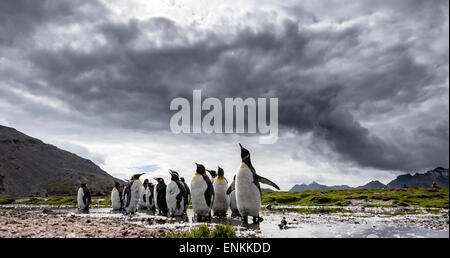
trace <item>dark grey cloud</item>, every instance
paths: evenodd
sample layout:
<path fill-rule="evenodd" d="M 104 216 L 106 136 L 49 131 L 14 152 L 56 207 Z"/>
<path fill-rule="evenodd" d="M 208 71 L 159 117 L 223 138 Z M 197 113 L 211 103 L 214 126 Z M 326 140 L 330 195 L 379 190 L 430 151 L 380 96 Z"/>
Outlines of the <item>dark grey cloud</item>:
<path fill-rule="evenodd" d="M 332 14 L 319 8 L 310 11 L 307 7 L 285 8 L 291 16 L 280 24 L 265 20 L 260 21 L 261 27 L 257 29 L 247 26 L 236 27 L 232 33 L 219 29 L 207 30 L 196 27 L 187 28 L 168 18 L 131 19 L 122 22 L 111 18 L 107 8 L 98 3 L 89 1 L 63 2 L 46 1 L 39 5 L 24 1 L 2 1 L 0 5 L 0 20 L 7 25 L 0 28 L 0 43 L 14 49 L 13 42 L 22 42 L 22 53 L 18 56 L 4 54 L 13 65 L 15 56 L 27 65 L 27 74 L 11 74 L 11 70 L 0 70 L 2 77 L 2 94 L 6 95 L 13 88 L 59 100 L 71 110 L 102 122 L 105 127 L 112 126 L 150 131 L 157 130 L 168 130 L 170 116 L 169 103 L 175 96 L 191 98 L 192 90 L 201 88 L 205 97 L 279 97 L 279 120 L 281 128 L 294 131 L 298 134 L 312 133 L 316 141 L 325 143 L 344 161 L 378 169 L 407 171 L 437 166 L 448 166 L 449 141 L 448 118 L 448 104 L 443 104 L 441 110 L 429 109 L 421 119 L 413 116 L 416 107 L 424 103 L 435 103 L 442 94 L 448 94 L 448 45 L 429 46 L 442 36 L 448 37 L 448 1 L 362 1 L 349 7 L 331 1 L 326 4 L 327 10 L 334 6 Z M 91 45 L 47 47 L 41 42 L 33 42 L 32 37 L 61 24 L 83 23 L 86 27 L 86 34 L 76 34 Z M 376 130 L 366 125 L 394 112 L 412 116 L 406 123 L 393 121 L 395 129 Z M 65 119 L 69 114 L 24 105 L 23 111 L 34 114 L 42 111 L 50 117 Z M 439 95 L 435 85 L 447 85 Z M 378 18 L 377 13 L 389 17 L 388 19 Z"/>

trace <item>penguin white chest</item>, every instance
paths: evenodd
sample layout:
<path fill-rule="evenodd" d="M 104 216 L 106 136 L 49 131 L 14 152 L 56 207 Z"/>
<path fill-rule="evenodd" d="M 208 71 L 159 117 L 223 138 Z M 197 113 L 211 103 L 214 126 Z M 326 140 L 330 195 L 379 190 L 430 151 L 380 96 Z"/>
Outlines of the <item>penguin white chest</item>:
<path fill-rule="evenodd" d="M 113 209 L 117 210 L 121 208 L 121 204 L 120 195 L 119 191 L 115 188 L 114 187 L 111 193 L 111 204 Z"/>
<path fill-rule="evenodd" d="M 135 180 L 131 186 L 130 192 L 131 196 L 130 195 L 131 199 L 129 205 L 126 210 L 128 211 L 126 212 L 135 212 L 139 201 L 141 188 L 142 186 L 141 182 L 139 180 Z"/>
<path fill-rule="evenodd" d="M 180 201 L 177 200 L 177 197 L 180 193 L 181 192 L 176 182 L 172 181 L 168 184 L 166 192 L 166 200 L 168 208 L 169 214 L 177 216 L 179 216 L 183 215 L 184 211 L 184 198 L 182 195 Z"/>
<path fill-rule="evenodd" d="M 251 216 L 258 217 L 261 204 L 261 199 L 260 192 L 259 188 L 255 185 L 252 171 L 250 169 L 245 163 L 242 163 L 237 173 L 236 178 L 235 186 L 236 192 L 236 202 L 239 213 L 243 216 Z"/>
<path fill-rule="evenodd" d="M 210 211 L 210 207 L 207 205 L 205 197 L 205 193 L 207 189 L 207 184 L 206 182 L 201 175 L 194 175 L 191 182 L 191 197 L 194 213 L 204 216 L 208 215 Z"/>
<path fill-rule="evenodd" d="M 84 194 L 84 192 L 82 188 L 80 187 L 77 194 L 77 199 L 78 207 L 79 209 L 83 209 L 87 206 L 86 205 L 83 200 Z"/>
<path fill-rule="evenodd" d="M 153 190 L 153 197 L 156 210 L 157 209 L 159 209 L 159 208 L 157 200 L 158 196 L 157 187 L 156 185 Z"/>
<path fill-rule="evenodd" d="M 214 212 L 227 212 L 230 201 L 230 197 L 226 193 L 226 192 L 228 188 L 228 184 L 226 180 L 222 178 L 217 178 L 214 182 L 213 184 L 215 196 L 214 198 L 213 209 Z"/>

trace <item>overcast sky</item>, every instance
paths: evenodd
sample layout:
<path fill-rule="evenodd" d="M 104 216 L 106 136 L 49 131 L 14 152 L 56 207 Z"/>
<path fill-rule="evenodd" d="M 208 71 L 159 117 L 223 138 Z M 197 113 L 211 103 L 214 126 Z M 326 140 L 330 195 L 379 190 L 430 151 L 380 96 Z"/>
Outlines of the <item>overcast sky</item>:
<path fill-rule="evenodd" d="M 148 171 L 144 178 L 159 176 L 169 179 L 168 168 L 177 170 L 190 181 L 197 161 L 214 170 L 219 165 L 224 168 L 226 176 L 231 179 L 240 163 L 239 141 L 251 151 L 253 164 L 258 173 L 273 180 L 285 190 L 299 183 L 345 184 L 356 187 L 374 179 L 387 183 L 401 173 L 422 171 L 439 166 L 449 167 L 449 4 L 448 0 L 344 1 L 227 1 L 195 0 L 127 1 L 119 0 L 89 1 L 73 0 L 67 1 L 1 0 L 0 5 L 0 123 L 94 161 L 104 170 L 117 177 L 126 178 L 139 171 Z M 178 96 L 191 99 L 193 89 L 201 89 L 203 97 L 279 98 L 279 139 L 274 145 L 260 145 L 257 136 L 247 135 L 172 134 L 168 123 L 174 112 L 169 109 L 170 101 Z"/>

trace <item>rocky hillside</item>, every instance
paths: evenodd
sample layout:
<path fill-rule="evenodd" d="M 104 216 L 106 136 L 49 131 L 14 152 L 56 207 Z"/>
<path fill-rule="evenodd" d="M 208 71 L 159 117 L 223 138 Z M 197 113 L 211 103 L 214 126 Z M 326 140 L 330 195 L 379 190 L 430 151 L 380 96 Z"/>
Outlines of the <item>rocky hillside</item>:
<path fill-rule="evenodd" d="M 356 189 L 382 189 L 387 187 L 386 185 L 377 180 L 373 181 L 372 181 L 362 186 L 356 187 Z"/>
<path fill-rule="evenodd" d="M 413 175 L 409 174 L 401 175 L 396 178 L 386 185 L 378 181 L 372 181 L 364 185 L 353 188 L 346 185 L 328 186 L 319 184 L 315 182 L 308 185 L 304 184 L 299 185 L 297 184 L 288 191 L 295 192 L 295 191 L 316 190 L 333 190 L 356 189 L 371 189 L 394 188 L 400 188 L 405 185 L 409 187 L 431 187 L 435 181 L 440 187 L 449 187 L 449 169 L 438 167 L 425 173 L 417 173 Z"/>
<path fill-rule="evenodd" d="M 294 192 L 296 191 L 315 190 L 336 190 L 351 189 L 351 187 L 346 185 L 342 185 L 328 186 L 319 184 L 316 182 L 314 182 L 308 185 L 304 184 L 299 185 L 297 184 L 288 191 Z"/>
<path fill-rule="evenodd" d="M 0 196 L 22 196 L 39 195 L 43 196 L 47 195 L 75 194 L 78 188 L 79 182 L 86 182 L 89 188 L 94 195 L 99 194 L 108 194 L 112 186 L 116 180 L 120 181 L 107 173 L 91 161 L 80 157 L 72 153 L 60 149 L 52 145 L 43 143 L 42 141 L 28 136 L 10 127 L 0 126 Z"/>
<path fill-rule="evenodd" d="M 413 175 L 407 174 L 399 176 L 394 180 L 388 183 L 388 187 L 393 188 L 403 187 L 405 185 L 409 187 L 430 187 L 435 182 L 441 187 L 449 187 L 449 169 L 444 168 L 438 167 L 425 173 L 417 173 Z"/>

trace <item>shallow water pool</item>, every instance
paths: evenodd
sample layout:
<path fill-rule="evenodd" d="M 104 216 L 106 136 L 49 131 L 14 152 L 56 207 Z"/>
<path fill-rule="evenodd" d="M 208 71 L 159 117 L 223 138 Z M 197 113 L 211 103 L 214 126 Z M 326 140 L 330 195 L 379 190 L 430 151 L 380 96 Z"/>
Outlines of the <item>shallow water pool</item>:
<path fill-rule="evenodd" d="M 337 213 L 323 214 L 308 214 L 292 212 L 274 212 L 265 210 L 260 213 L 264 220 L 258 225 L 251 224 L 243 226 L 239 218 L 230 218 L 230 212 L 226 218 L 213 218 L 210 224 L 231 224 L 237 227 L 238 235 L 246 237 L 302 238 L 419 238 L 449 238 L 448 221 L 448 216 L 428 214 L 423 214 L 399 216 L 391 216 L 380 214 L 366 214 L 362 212 L 346 214 Z M 193 210 L 188 208 L 187 221 L 176 220 L 154 215 L 146 211 L 140 211 L 131 217 L 120 213 L 112 212 L 110 208 L 91 208 L 90 213 L 80 213 L 75 209 L 52 209 L 53 213 L 64 215 L 118 219 L 148 227 L 162 227 L 185 230 L 201 225 L 193 221 Z M 279 225 L 283 217 L 287 220 L 287 225 L 281 229 Z M 41 213 L 43 209 L 36 209 L 31 212 Z"/>

